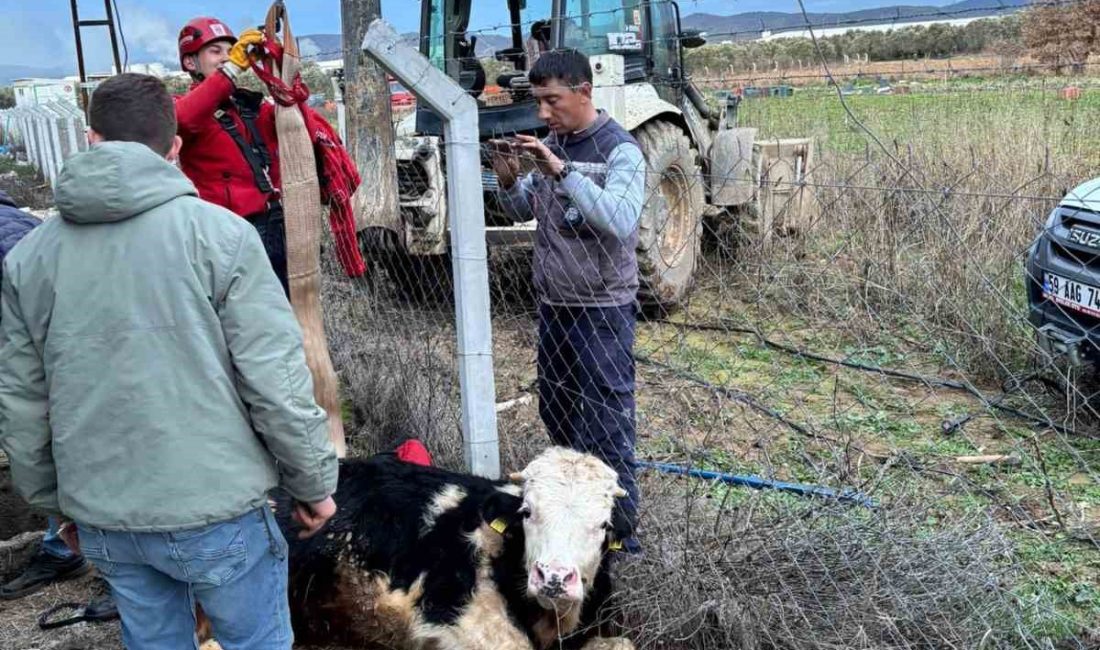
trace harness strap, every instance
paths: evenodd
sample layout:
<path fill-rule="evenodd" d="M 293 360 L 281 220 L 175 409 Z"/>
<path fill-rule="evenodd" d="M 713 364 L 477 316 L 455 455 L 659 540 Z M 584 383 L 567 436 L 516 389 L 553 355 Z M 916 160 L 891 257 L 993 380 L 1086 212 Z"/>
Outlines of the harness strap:
<path fill-rule="evenodd" d="M 238 110 L 252 140 L 252 146 L 259 155 L 265 169 L 269 169 L 271 164 L 271 159 L 265 143 L 261 136 L 256 123 L 259 114 L 251 107 L 238 106 Z"/>
<path fill-rule="evenodd" d="M 251 169 L 256 185 L 261 192 L 268 194 L 274 191 L 269 175 L 270 157 L 262 140 L 258 136 L 253 120 L 245 120 L 244 112 L 240 113 L 253 139 L 251 144 L 247 142 L 238 128 L 231 114 L 220 108 L 215 114 L 215 118 L 237 145 L 245 159 Z"/>

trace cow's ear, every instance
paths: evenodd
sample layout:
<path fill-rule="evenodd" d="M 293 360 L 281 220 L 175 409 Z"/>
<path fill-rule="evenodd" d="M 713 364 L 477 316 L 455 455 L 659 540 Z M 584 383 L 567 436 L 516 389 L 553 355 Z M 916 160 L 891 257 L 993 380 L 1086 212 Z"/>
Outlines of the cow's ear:
<path fill-rule="evenodd" d="M 631 521 L 623 507 L 620 500 L 616 500 L 612 513 L 611 525 L 611 529 L 608 534 L 609 542 L 613 545 L 624 541 L 633 536 L 634 532 Z"/>
<path fill-rule="evenodd" d="M 522 498 L 499 490 L 495 490 L 481 503 L 481 516 L 483 520 L 499 532 L 518 523 L 522 519 L 519 511 L 523 503 Z"/>

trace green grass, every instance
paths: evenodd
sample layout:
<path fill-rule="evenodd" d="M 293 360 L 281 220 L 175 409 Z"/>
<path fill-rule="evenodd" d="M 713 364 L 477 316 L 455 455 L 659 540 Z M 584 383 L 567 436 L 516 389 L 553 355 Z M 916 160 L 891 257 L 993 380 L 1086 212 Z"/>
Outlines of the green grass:
<path fill-rule="evenodd" d="M 841 487 L 870 483 L 888 507 L 891 497 L 915 499 L 925 506 L 930 530 L 986 512 L 1004 525 L 1016 550 L 1003 560 L 1021 569 L 1018 579 L 1007 587 L 1020 604 L 1021 623 L 1034 638 L 1069 639 L 1100 622 L 1100 550 L 1081 541 L 1080 527 L 1100 536 L 1100 441 L 1039 431 L 998 411 L 986 412 L 972 395 L 807 360 L 765 347 L 750 335 L 678 330 L 665 324 L 640 327 L 637 350 L 714 385 L 743 391 L 795 422 L 808 426 L 818 437 L 805 437 L 751 410 L 735 411 L 746 422 L 706 427 L 707 414 L 691 414 L 692 436 L 669 445 L 665 454 L 674 456 L 703 440 L 707 468 Z M 875 189 L 855 190 L 831 206 L 845 214 L 825 213 L 844 227 L 815 234 L 801 263 L 811 267 L 813 259 L 875 254 L 879 226 L 864 211 L 892 207 L 891 218 L 905 221 L 914 239 L 899 246 L 888 288 L 901 292 L 930 285 L 926 305 L 895 307 L 888 292 L 867 315 L 864 303 L 839 296 L 822 311 L 790 305 L 787 285 L 740 293 L 725 276 L 702 282 L 695 292 L 708 317 L 680 316 L 687 321 L 712 319 L 716 312 L 728 321 L 759 326 L 772 339 L 835 358 L 932 376 L 963 373 L 989 395 L 997 394 L 1002 374 L 976 372 L 973 364 L 993 357 L 1018 376 L 1030 370 L 1031 327 L 1025 322 L 1026 298 L 1018 259 L 1035 226 L 1049 208 L 1044 202 L 979 197 L 950 204 L 950 210 L 973 218 L 956 222 L 974 236 L 964 240 L 978 281 L 958 283 L 967 290 L 949 296 L 926 274 L 954 263 L 954 244 L 936 230 L 935 212 L 908 215 Z M 957 80 L 906 96 L 851 95 L 844 98 L 853 113 L 896 156 L 929 176 L 917 183 L 935 190 L 973 172 L 963 188 L 978 194 L 1024 187 L 1040 196 L 1052 196 L 1094 174 L 1100 163 L 1100 90 L 1090 79 L 1080 101 L 1062 101 L 1056 91 L 1070 79 Z M 831 182 L 891 186 L 901 181 L 884 175 L 890 166 L 863 165 L 869 156 L 883 157 L 829 88 L 800 89 L 790 98 L 746 99 L 740 106 L 740 124 L 760 128 L 760 137 L 815 137 L 822 176 Z M 1060 418 L 1066 405 L 1035 390 L 1030 399 L 1012 398 L 1008 404 Z M 976 454 L 1016 454 L 1019 465 L 963 465 L 953 459 Z M 877 457 L 853 464 L 842 447 L 850 442 Z M 962 429 L 945 435 L 942 422 L 975 415 Z M 981 297 L 989 281 L 1006 298 L 1003 303 Z M 1048 501 L 1048 485 L 1067 529 L 1059 528 Z M 1021 513 L 1042 530 L 1018 525 L 1008 511 Z M 1057 180 L 1039 188 L 1026 184 L 1036 176 Z M 729 300 L 728 295 L 754 295 L 753 303 Z M 832 276 L 826 286 L 848 287 Z M 882 458 L 898 461 L 884 472 Z M 876 327 L 852 327 L 870 319 Z M 716 499 L 727 489 L 712 487 Z M 975 279 L 958 272 L 957 281 Z"/>
<path fill-rule="evenodd" d="M 1097 550 L 1067 539 L 1066 535 L 1058 533 L 1049 538 L 1020 534 L 1015 535 L 1017 557 L 1028 571 L 1013 591 L 1025 614 L 1025 622 L 1036 636 L 1046 635 L 1056 639 L 1071 637 L 1090 625 L 1095 627 L 1100 618 L 1100 562 Z"/>
<path fill-rule="evenodd" d="M 964 81 L 947 84 L 949 92 L 917 93 L 906 95 L 848 95 L 845 100 L 855 117 L 898 155 L 906 152 L 893 146 L 917 142 L 923 147 L 955 148 L 961 144 L 976 143 L 986 154 L 990 145 L 1008 144 L 1024 133 L 1040 135 L 1044 143 L 1052 143 L 1054 154 L 1080 157 L 1094 165 L 1100 161 L 1100 132 L 1092 127 L 1100 116 L 1100 90 L 1087 90 L 1077 102 L 1059 99 L 1056 90 L 1061 84 L 1052 83 L 1046 91 L 1010 85 L 996 90 L 975 89 Z M 792 98 L 751 98 L 742 102 L 739 112 L 742 125 L 760 128 L 764 137 L 793 137 L 816 136 L 827 149 L 838 152 L 859 153 L 872 146 L 864 131 L 851 118 L 833 91 L 825 88 L 800 89 Z"/>
<path fill-rule="evenodd" d="M 28 181 L 37 178 L 37 173 L 33 166 L 17 163 L 15 158 L 0 156 L 0 174 L 7 174 L 13 172 L 20 178 Z"/>

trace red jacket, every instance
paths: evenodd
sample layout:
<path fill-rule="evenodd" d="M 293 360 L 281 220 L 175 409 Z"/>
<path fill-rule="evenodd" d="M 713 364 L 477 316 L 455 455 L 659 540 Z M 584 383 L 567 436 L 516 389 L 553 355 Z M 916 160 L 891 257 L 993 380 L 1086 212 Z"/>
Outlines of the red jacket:
<path fill-rule="evenodd" d="M 241 216 L 248 216 L 265 211 L 267 202 L 276 197 L 261 192 L 257 186 L 252 170 L 238 146 L 214 116 L 218 109 L 228 107 L 227 112 L 233 117 L 239 131 L 247 141 L 251 142 L 251 136 L 237 112 L 228 101 L 236 86 L 225 74 L 216 73 L 196 85 L 186 94 L 175 98 L 178 132 L 183 141 L 180 157 L 181 169 L 197 188 L 201 198 L 224 207 Z M 281 188 L 274 104 L 265 101 L 261 106 L 256 124 L 272 161 L 268 172 L 273 188 Z M 302 106 L 303 112 L 310 112 L 310 108 Z"/>
<path fill-rule="evenodd" d="M 216 73 L 194 86 L 185 95 L 175 98 L 178 132 L 183 141 L 180 156 L 180 168 L 196 187 L 201 198 L 224 207 L 245 218 L 264 212 L 269 201 L 276 199 L 281 185 L 274 103 L 267 101 L 261 103 L 255 125 L 271 160 L 268 177 L 275 192 L 261 192 L 251 167 L 235 141 L 217 120 L 214 114 L 221 108 L 233 118 L 237 130 L 247 142 L 252 143 L 251 135 L 236 109 L 229 100 L 235 89 L 234 83 L 222 73 Z M 338 259 L 348 276 L 355 277 L 364 274 L 365 266 L 357 241 L 350 199 L 360 181 L 357 170 L 335 133 L 322 117 L 303 104 L 299 104 L 318 159 L 322 193 L 318 198 L 329 204 L 329 219 Z"/>

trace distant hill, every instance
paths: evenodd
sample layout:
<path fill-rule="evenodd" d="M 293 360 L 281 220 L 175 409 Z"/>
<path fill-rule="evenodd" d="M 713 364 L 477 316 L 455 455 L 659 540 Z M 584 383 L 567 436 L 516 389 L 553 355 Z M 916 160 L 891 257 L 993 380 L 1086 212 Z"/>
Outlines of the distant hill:
<path fill-rule="evenodd" d="M 314 57 L 318 60 L 330 60 L 339 58 L 342 46 L 342 38 L 340 34 L 311 34 L 297 37 L 300 52 L 303 56 Z"/>
<path fill-rule="evenodd" d="M 955 18 L 993 17 L 1013 13 L 1030 4 L 1030 0 L 964 0 L 944 6 L 895 5 L 849 12 L 808 14 L 811 25 L 825 27 L 850 25 L 854 26 L 898 22 L 908 22 Z M 725 16 L 703 13 L 688 14 L 683 19 L 683 27 L 707 32 L 710 42 L 757 38 L 763 30 L 776 31 L 805 28 L 805 21 L 800 13 L 778 12 L 749 12 Z M 313 34 L 298 37 L 304 54 L 310 54 L 311 50 L 303 44 L 308 40 L 315 46 L 316 60 L 331 60 L 340 58 L 341 39 L 339 34 Z M 510 46 L 510 39 L 502 35 L 480 34 L 476 52 L 480 56 L 489 55 L 498 48 Z M 401 36 L 405 42 L 415 45 L 418 37 L 416 33 L 406 33 Z"/>
<path fill-rule="evenodd" d="M 16 65 L 0 64 L 0 85 L 10 85 L 13 81 L 17 79 L 33 77 L 50 78 L 59 78 L 73 73 L 61 67 L 54 67 L 48 68 Z"/>
<path fill-rule="evenodd" d="M 1030 0 L 965 0 L 941 7 L 905 5 L 898 5 L 841 13 L 808 13 L 809 22 L 813 27 L 852 26 L 955 18 L 993 17 L 1016 12 L 1030 4 Z M 703 31 L 709 34 L 711 43 L 722 39 L 723 34 L 731 40 L 755 38 L 764 30 L 775 31 L 804 28 L 806 22 L 801 13 L 773 12 L 749 12 L 727 16 L 699 13 L 687 15 L 682 19 L 684 27 Z"/>

